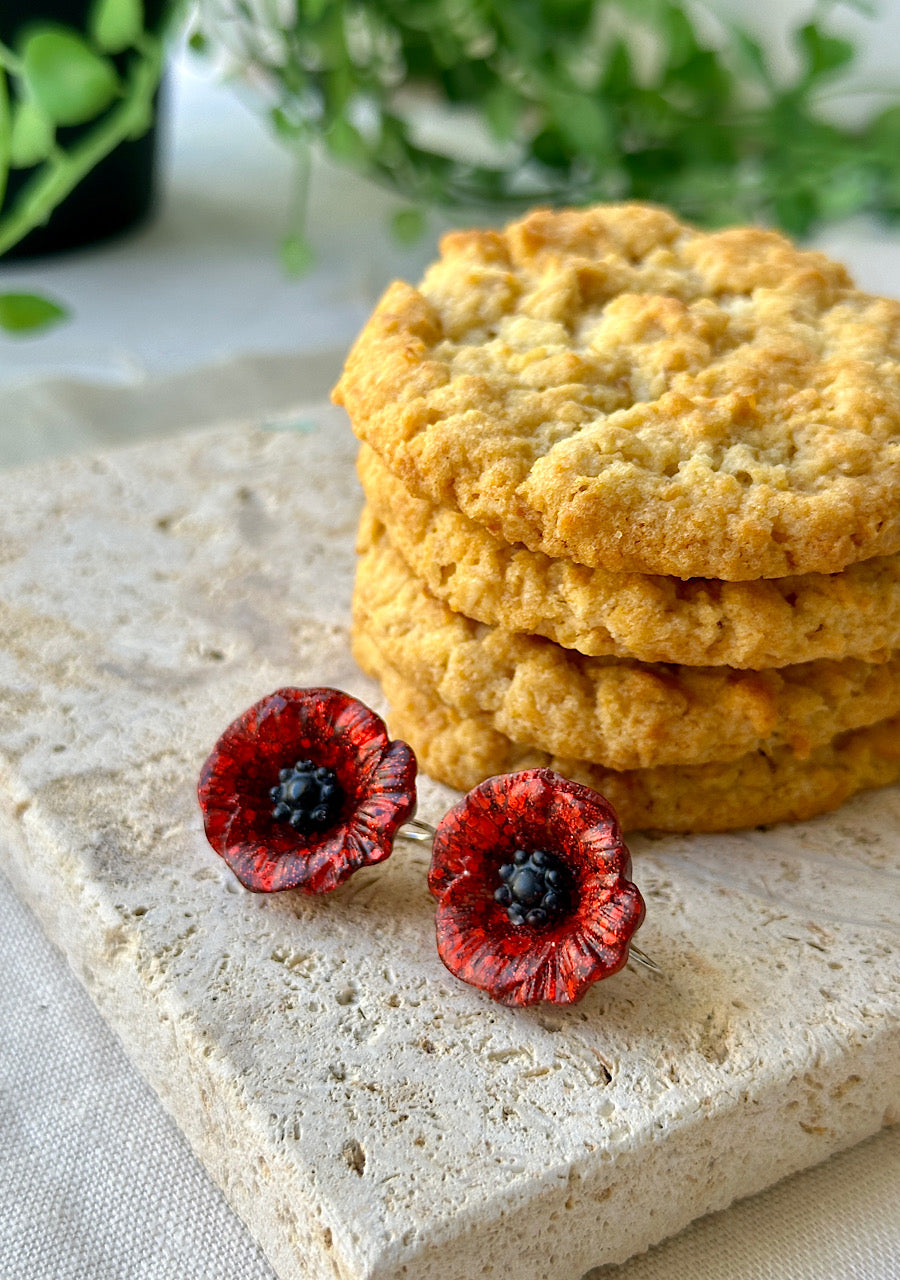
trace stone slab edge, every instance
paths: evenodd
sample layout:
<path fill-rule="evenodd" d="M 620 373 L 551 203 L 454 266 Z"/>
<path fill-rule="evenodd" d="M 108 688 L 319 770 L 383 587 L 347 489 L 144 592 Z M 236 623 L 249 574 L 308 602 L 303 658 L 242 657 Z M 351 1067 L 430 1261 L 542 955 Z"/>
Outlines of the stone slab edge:
<path fill-rule="evenodd" d="M 178 1009 L 146 988 L 134 967 L 110 962 L 110 935 L 120 924 L 104 901 L 103 887 L 85 880 L 79 893 L 73 881 L 65 830 L 54 829 L 6 771 L 0 771 L 4 837 L 0 860 L 16 891 L 35 913 L 49 938 L 63 949 L 72 968 L 226 1197 L 257 1239 L 281 1280 L 474 1280 L 481 1276 L 515 1275 L 516 1280 L 572 1280 L 588 1266 L 622 1261 L 675 1233 L 699 1216 L 725 1207 L 900 1120 L 896 1078 L 900 1035 L 881 1035 L 817 1063 L 776 1097 L 736 1096 L 730 1109 L 696 1115 L 597 1168 L 562 1170 L 555 1186 L 543 1182 L 509 1212 L 487 1203 L 480 1218 L 467 1214 L 445 1238 L 417 1242 L 415 1248 L 366 1259 L 341 1250 L 331 1207 L 316 1199 L 294 1160 L 281 1160 L 259 1131 L 235 1077 L 211 1045 L 198 1042 Z M 831 1097 L 828 1129 L 809 1123 L 806 1149 L 785 1148 L 778 1139 L 810 1111 L 811 1098 Z M 112 948 L 124 945 L 116 933 Z"/>

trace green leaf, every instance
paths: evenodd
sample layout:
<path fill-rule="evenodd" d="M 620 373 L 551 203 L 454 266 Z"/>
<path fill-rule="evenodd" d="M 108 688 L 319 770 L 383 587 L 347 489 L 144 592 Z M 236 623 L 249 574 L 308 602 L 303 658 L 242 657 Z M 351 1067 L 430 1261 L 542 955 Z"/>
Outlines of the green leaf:
<path fill-rule="evenodd" d="M 315 253 L 309 242 L 302 235 L 294 234 L 285 238 L 281 246 L 281 259 L 283 268 L 290 277 L 298 278 L 308 273 L 315 261 Z"/>
<path fill-rule="evenodd" d="M 669 57 L 668 61 L 670 66 L 680 66 L 699 53 L 704 52 L 699 44 L 692 24 L 684 9 L 679 5 L 667 4 L 663 10 L 662 19 L 663 35 Z"/>
<path fill-rule="evenodd" d="M 141 104 L 135 104 L 132 125 L 128 135 L 130 140 L 134 140 L 143 136 L 153 125 L 155 114 L 154 104 L 151 100 Z"/>
<path fill-rule="evenodd" d="M 731 78 L 727 70 L 718 60 L 714 52 L 701 50 L 675 66 L 669 68 L 666 77 L 666 84 L 679 84 L 688 91 L 693 99 L 699 100 L 707 111 L 712 107 L 712 101 L 725 102 L 729 97 L 731 90 Z"/>
<path fill-rule="evenodd" d="M 10 164 L 16 168 L 28 168 L 38 164 L 49 157 L 54 147 L 55 133 L 53 124 L 35 102 L 25 101 L 17 104 L 14 110 L 10 142 Z"/>
<path fill-rule="evenodd" d="M 611 48 L 601 83 L 602 90 L 606 96 L 614 98 L 624 98 L 634 91 L 634 72 L 631 55 L 628 47 L 621 39 L 617 39 Z"/>
<path fill-rule="evenodd" d="M 590 20 L 594 5 L 591 0 L 541 0 L 541 8 L 544 18 L 550 27 L 557 29 L 563 28 L 568 31 L 581 32 Z"/>
<path fill-rule="evenodd" d="M 89 16 L 88 31 L 95 45 L 105 53 L 118 54 L 137 44 L 144 30 L 144 12 L 142 0 L 95 0 Z"/>
<path fill-rule="evenodd" d="M 303 14 L 306 20 L 314 23 L 319 21 L 324 14 L 330 0 L 301 0 L 301 6 Z"/>
<path fill-rule="evenodd" d="M 873 186 L 873 180 L 862 170 L 847 169 L 843 172 L 837 172 L 824 182 L 820 191 L 820 203 L 822 215 L 830 219 L 839 219 L 847 216 L 866 204 Z"/>
<path fill-rule="evenodd" d="M 423 236 L 426 230 L 427 222 L 426 215 L 419 207 L 411 207 L 397 211 L 391 221 L 391 231 L 395 240 L 404 245 L 416 244 Z"/>
<path fill-rule="evenodd" d="M 338 117 L 326 132 L 325 138 L 330 150 L 341 159 L 364 164 L 368 153 L 367 147 L 358 130 L 344 117 Z"/>
<path fill-rule="evenodd" d="M 0 64 L 0 209 L 4 204 L 11 162 L 11 141 L 12 121 L 5 69 Z"/>
<path fill-rule="evenodd" d="M 761 45 L 740 28 L 731 26 L 729 33 L 737 54 L 744 66 L 760 81 L 767 86 L 771 86 L 772 79 L 764 51 Z"/>
<path fill-rule="evenodd" d="M 503 84 L 499 84 L 489 92 L 484 99 L 485 116 L 494 137 L 500 141 L 507 141 L 513 137 L 519 117 L 520 99 L 516 92 Z"/>
<path fill-rule="evenodd" d="M 893 106 L 878 115 L 870 124 L 870 134 L 872 141 L 876 148 L 883 150 L 885 159 L 896 164 L 900 155 L 900 106 Z"/>
<path fill-rule="evenodd" d="M 51 120 L 59 125 L 76 125 L 86 123 L 101 114 L 120 93 L 120 85 L 113 63 L 95 52 L 82 37 L 61 27 L 49 28 L 35 30 L 27 37 L 22 52 L 23 76 L 28 93 Z"/>
<path fill-rule="evenodd" d="M 855 46 L 849 41 L 823 34 L 815 23 L 810 23 L 798 29 L 796 36 L 805 60 L 807 81 L 812 81 L 828 75 L 852 62 L 855 56 Z"/>
<path fill-rule="evenodd" d="M 608 152 L 612 145 L 612 128 L 609 116 L 601 102 L 586 95 L 560 94 L 554 96 L 552 101 L 553 121 L 556 130 L 565 143 L 575 154 L 592 157 Z"/>
<path fill-rule="evenodd" d="M 270 110 L 270 119 L 277 135 L 283 140 L 291 144 L 296 143 L 297 139 L 304 136 L 307 130 L 305 124 L 295 121 L 287 114 L 283 108 L 276 106 Z"/>
<path fill-rule="evenodd" d="M 534 157 L 542 164 L 550 168 L 559 169 L 568 169 L 571 159 L 570 154 L 557 129 L 549 128 L 543 130 L 534 137 L 531 143 L 531 150 Z"/>
<path fill-rule="evenodd" d="M 69 314 L 67 309 L 47 298 L 27 293 L 0 293 L 0 328 L 10 333 L 37 333 L 67 318 Z"/>
<path fill-rule="evenodd" d="M 818 212 L 817 200 L 809 190 L 782 191 L 774 197 L 773 205 L 779 224 L 791 234 L 799 236 L 807 233 L 814 222 Z"/>

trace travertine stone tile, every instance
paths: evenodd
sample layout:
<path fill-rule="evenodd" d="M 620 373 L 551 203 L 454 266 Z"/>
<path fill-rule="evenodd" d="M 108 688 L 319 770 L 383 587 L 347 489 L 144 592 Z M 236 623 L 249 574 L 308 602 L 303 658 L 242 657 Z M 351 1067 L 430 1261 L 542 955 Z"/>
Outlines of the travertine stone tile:
<path fill-rule="evenodd" d="M 333 684 L 379 706 L 378 690 L 355 669 L 346 646 L 357 495 L 351 436 L 335 411 L 322 409 L 302 432 L 223 429 L 98 457 L 56 462 L 0 478 L 0 798 L 3 864 L 285 1280 L 475 1280 L 479 1277 L 572 1280 L 594 1264 L 623 1259 L 706 1213 L 863 1138 L 900 1114 L 900 929 L 895 894 L 900 865 L 900 788 L 867 795 L 818 822 L 722 836 L 634 840 L 635 876 L 649 903 L 640 942 L 666 970 L 663 978 L 633 967 L 594 988 L 575 1009 L 509 1010 L 453 980 L 437 961 L 423 851 L 407 845 L 321 902 L 293 892 L 270 898 L 245 893 L 205 842 L 195 799 L 196 773 L 220 730 L 249 703 L 282 684 Z M 453 794 L 423 779 L 419 815 L 436 821 Z"/>

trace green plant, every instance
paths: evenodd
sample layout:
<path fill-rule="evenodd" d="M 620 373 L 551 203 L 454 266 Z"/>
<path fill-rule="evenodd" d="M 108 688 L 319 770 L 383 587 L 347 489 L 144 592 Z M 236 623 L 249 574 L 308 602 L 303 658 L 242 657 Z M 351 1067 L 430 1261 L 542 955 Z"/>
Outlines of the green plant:
<path fill-rule="evenodd" d="M 144 133 L 152 122 L 155 96 L 163 70 L 165 48 L 164 31 L 147 29 L 142 0 L 94 0 L 85 32 L 56 23 L 38 22 L 24 29 L 16 49 L 0 47 L 0 256 L 43 223 L 80 181 L 120 143 Z M 10 331 L 32 330 L 58 321 L 66 312 L 56 304 L 25 294 L 0 295 L 0 326 Z M 3 203 L 11 168 L 32 171 L 14 201 Z M 174 0 L 166 6 L 166 19 L 174 22 L 181 8 Z"/>
<path fill-rule="evenodd" d="M 809 20 L 792 32 L 798 66 L 792 78 L 777 77 L 760 42 L 716 13 L 715 2 L 683 4 L 668 0 L 210 0 L 201 0 L 201 26 L 213 51 L 229 43 L 240 70 L 264 74 L 271 91 L 271 124 L 297 156 L 298 184 L 283 256 L 286 269 L 299 275 L 313 260 L 304 225 L 310 147 L 318 141 L 336 158 L 401 193 L 410 202 L 393 220 L 399 240 L 415 239 L 430 204 L 512 211 L 531 204 L 639 198 L 664 203 L 700 224 L 763 221 L 804 236 L 826 221 L 862 211 L 900 220 L 900 90 L 889 90 L 890 104 L 859 127 L 837 124 L 822 112 L 858 56 L 853 44 L 834 33 L 832 15 L 840 0 L 819 0 Z M 182 0 L 164 0 L 163 30 L 147 28 L 142 0 L 94 0 L 86 32 L 46 23 L 31 27 L 14 50 L 0 45 L 0 256 L 38 225 L 117 144 L 148 129 L 163 67 L 166 32 L 182 19 Z M 26 295 L 0 295 L 0 327 L 19 332 L 53 323 L 66 313 L 58 305 Z M 422 135 L 422 101 L 451 122 L 444 139 Z M 10 168 L 34 171 L 15 201 L 3 203 Z M 872 15 L 866 0 L 846 0 L 844 7 Z"/>
<path fill-rule="evenodd" d="M 402 193 L 412 204 L 398 218 L 398 234 L 414 236 L 422 207 L 434 204 L 513 209 L 536 202 L 581 203 L 612 198 L 658 201 L 705 225 L 761 220 L 803 236 L 825 221 L 861 211 L 900 218 L 900 93 L 895 85 L 889 106 L 864 125 L 852 128 L 829 121 L 822 110 L 857 57 L 854 45 L 833 32 L 832 3 L 821 3 L 792 36 L 798 69 L 787 82 L 777 77 L 761 44 L 717 13 L 715 3 L 685 5 L 671 0 L 335 0 L 297 0 L 295 19 L 284 22 L 285 5 L 264 0 L 225 0 L 237 64 L 266 76 L 274 99 L 270 117 L 279 135 L 299 150 L 318 139 L 333 156 Z M 423 138 L 418 111 L 423 97 L 459 122 L 455 147 Z M 497 153 L 475 161 L 459 151 L 458 138 L 469 139 L 484 135 Z M 291 239 L 295 253 L 304 233 L 298 222 Z M 848 6 L 872 16 L 868 4 L 853 0 Z M 218 28 L 211 13 L 206 28 L 216 40 Z"/>

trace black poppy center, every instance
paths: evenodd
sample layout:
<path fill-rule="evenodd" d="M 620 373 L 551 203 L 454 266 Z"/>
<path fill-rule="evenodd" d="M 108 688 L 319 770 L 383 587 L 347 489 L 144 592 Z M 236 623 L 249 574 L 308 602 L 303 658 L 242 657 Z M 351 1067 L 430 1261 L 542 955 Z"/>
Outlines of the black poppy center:
<path fill-rule="evenodd" d="M 300 760 L 293 767 L 280 769 L 278 785 L 270 789 L 270 796 L 273 803 L 272 816 L 278 821 L 288 823 L 298 833 L 306 835 L 323 831 L 334 825 L 339 815 L 345 797 L 334 770 L 324 766 L 317 766 L 311 760 Z"/>
<path fill-rule="evenodd" d="M 543 926 L 555 922 L 564 914 L 570 903 L 572 886 L 570 873 L 563 862 L 554 855 L 544 850 L 529 851 L 518 849 L 514 852 L 512 862 L 503 864 L 499 870 L 501 884 L 494 893 L 494 900 L 506 907 L 508 920 L 515 925 Z"/>

